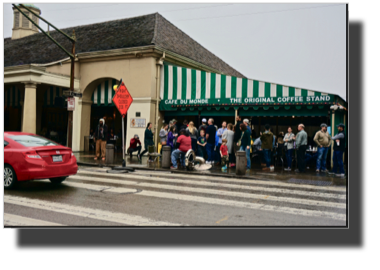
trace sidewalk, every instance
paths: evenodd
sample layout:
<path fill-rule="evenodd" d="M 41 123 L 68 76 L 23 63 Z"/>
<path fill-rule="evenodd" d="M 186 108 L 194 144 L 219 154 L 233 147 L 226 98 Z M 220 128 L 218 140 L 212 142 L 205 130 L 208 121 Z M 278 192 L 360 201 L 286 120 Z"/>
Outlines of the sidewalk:
<path fill-rule="evenodd" d="M 308 184 L 320 186 L 339 185 L 346 185 L 346 178 L 331 176 L 325 173 L 316 174 L 314 168 L 310 168 L 304 173 L 295 173 L 294 170 L 290 172 L 284 171 L 281 166 L 275 167 L 275 172 L 262 172 L 260 164 L 252 164 L 250 172 L 247 172 L 245 176 L 236 176 L 234 168 L 228 168 L 227 172 L 222 172 L 220 166 L 213 166 L 210 170 L 204 171 L 187 171 L 184 169 L 173 170 L 161 168 L 161 162 L 149 163 L 147 155 L 143 156 L 141 163 L 138 160 L 136 156 L 133 156 L 131 161 L 129 156 L 126 154 L 126 166 L 136 168 L 134 169 L 153 170 L 171 171 L 174 173 L 198 174 L 222 177 L 234 177 L 267 180 L 275 180 L 283 182 L 291 183 Z M 99 160 L 94 160 L 94 153 L 90 152 L 86 153 L 82 152 L 73 153 L 77 159 L 78 166 L 114 167 L 117 166 L 121 166 L 122 162 L 122 153 L 115 153 L 114 164 L 106 164 L 105 161 Z"/>

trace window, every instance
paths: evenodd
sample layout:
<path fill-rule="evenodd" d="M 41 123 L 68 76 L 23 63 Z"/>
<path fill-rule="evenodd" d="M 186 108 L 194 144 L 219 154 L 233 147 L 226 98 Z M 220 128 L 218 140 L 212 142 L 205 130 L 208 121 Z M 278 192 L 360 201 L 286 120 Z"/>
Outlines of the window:
<path fill-rule="evenodd" d="M 58 144 L 52 141 L 47 139 L 40 136 L 26 135 L 16 135 L 12 136 L 9 136 L 9 138 L 22 145 L 27 147 L 46 146 L 58 145 Z"/>
<path fill-rule="evenodd" d="M 18 28 L 19 26 L 19 21 L 20 13 L 19 12 L 15 12 L 14 15 L 14 28 Z"/>
<path fill-rule="evenodd" d="M 22 18 L 22 27 L 25 28 L 29 28 L 29 21 L 24 15 Z M 29 12 L 24 12 L 26 16 L 27 15 L 29 18 Z"/>
<path fill-rule="evenodd" d="M 4 140 L 4 149 L 9 143 L 8 142 Z"/>

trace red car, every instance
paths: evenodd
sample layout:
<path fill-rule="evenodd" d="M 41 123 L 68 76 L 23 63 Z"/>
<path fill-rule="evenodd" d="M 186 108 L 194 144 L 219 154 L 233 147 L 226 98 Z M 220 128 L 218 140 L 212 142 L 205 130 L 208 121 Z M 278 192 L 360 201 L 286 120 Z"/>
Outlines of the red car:
<path fill-rule="evenodd" d="M 77 173 L 78 168 L 76 159 L 70 148 L 60 145 L 55 142 L 40 136 L 31 133 L 15 132 L 4 132 L 4 189 L 10 189 L 15 186 L 18 181 L 23 181 L 39 179 L 49 179 L 53 183 L 60 183 L 66 179 L 69 175 L 73 175 Z"/>

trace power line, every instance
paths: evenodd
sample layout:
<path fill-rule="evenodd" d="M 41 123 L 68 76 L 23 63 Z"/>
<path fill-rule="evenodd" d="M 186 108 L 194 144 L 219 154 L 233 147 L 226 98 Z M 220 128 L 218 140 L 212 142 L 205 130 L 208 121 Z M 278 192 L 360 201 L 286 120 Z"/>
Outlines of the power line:
<path fill-rule="evenodd" d="M 300 10 L 317 8 L 328 7 L 336 6 L 341 5 L 347 5 L 345 4 L 335 4 L 331 5 L 319 6 L 314 7 L 300 8 L 296 9 L 280 10 L 276 11 L 260 12 L 250 13 L 231 15 L 224 16 L 210 17 L 196 18 L 179 20 L 176 22 L 182 21 L 201 20 L 206 19 L 210 19 L 223 18 L 240 16 L 255 15 L 260 14 L 275 13 L 293 11 Z"/>

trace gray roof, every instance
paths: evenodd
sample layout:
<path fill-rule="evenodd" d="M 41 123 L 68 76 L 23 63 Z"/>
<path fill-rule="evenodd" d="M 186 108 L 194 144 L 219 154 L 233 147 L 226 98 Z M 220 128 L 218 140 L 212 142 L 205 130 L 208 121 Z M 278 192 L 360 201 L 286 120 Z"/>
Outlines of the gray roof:
<path fill-rule="evenodd" d="M 77 38 L 76 49 L 76 54 L 87 52 L 99 51 L 152 45 L 156 45 L 162 48 L 183 56 L 217 70 L 225 74 L 238 77 L 245 77 L 222 60 L 206 49 L 159 14 L 152 14 L 125 19 L 61 29 L 64 32 L 71 35 L 74 29 Z M 38 33 L 20 39 L 12 40 L 9 38 L 4 39 L 4 67 L 28 64 L 40 64 L 52 62 L 65 58 L 68 56 L 42 33 Z M 56 31 L 50 31 L 50 35 L 62 45 L 71 53 L 71 43 L 62 35 Z"/>

